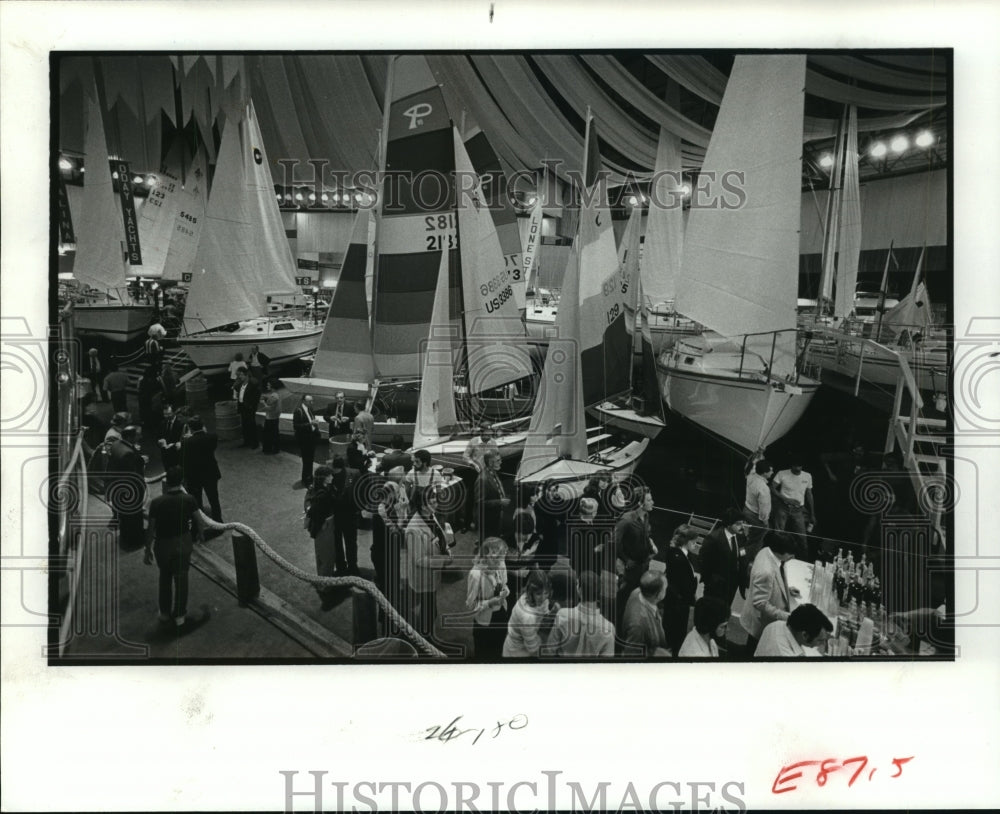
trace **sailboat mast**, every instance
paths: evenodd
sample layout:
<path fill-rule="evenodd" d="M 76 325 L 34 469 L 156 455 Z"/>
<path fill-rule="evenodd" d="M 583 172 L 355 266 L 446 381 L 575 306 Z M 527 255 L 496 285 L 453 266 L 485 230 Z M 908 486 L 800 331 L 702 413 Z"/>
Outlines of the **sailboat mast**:
<path fill-rule="evenodd" d="M 379 288 L 379 264 L 377 260 L 379 253 L 378 242 L 382 233 L 382 219 L 389 180 L 387 176 L 387 150 L 396 56 L 391 54 L 388 59 L 386 86 L 383 101 L 382 127 L 378 138 L 377 173 L 381 179 L 380 194 L 376 209 L 376 227 L 374 243 L 374 252 L 376 260 L 373 264 L 372 283 L 372 302 L 370 308 L 370 343 L 374 348 L 375 330 L 376 299 Z"/>
<path fill-rule="evenodd" d="M 824 301 L 832 300 L 832 290 L 835 273 L 835 265 L 839 234 L 842 176 L 846 138 L 847 106 L 845 106 L 835 142 L 834 158 L 831 170 L 830 191 L 827 206 L 821 274 L 817 300 L 817 316 L 822 316 L 824 312 Z"/>

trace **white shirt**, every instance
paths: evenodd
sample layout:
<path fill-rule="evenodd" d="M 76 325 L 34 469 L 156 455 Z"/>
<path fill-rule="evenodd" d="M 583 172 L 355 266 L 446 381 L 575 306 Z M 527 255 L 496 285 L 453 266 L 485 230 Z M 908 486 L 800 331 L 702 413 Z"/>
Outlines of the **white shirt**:
<path fill-rule="evenodd" d="M 774 478 L 774 483 L 782 498 L 795 505 L 804 505 L 806 490 L 811 490 L 813 486 L 812 476 L 804 470 L 797 475 L 790 470 L 781 470 Z"/>
<path fill-rule="evenodd" d="M 804 657 L 805 653 L 802 647 L 795 639 L 786 621 L 774 621 L 766 626 L 762 633 L 756 650 L 754 654 L 755 657 Z"/>
<path fill-rule="evenodd" d="M 763 522 L 767 523 L 771 512 L 771 494 L 767 479 L 753 471 L 746 479 L 746 490 L 745 507 Z"/>
<path fill-rule="evenodd" d="M 714 640 L 710 639 L 707 644 L 702 636 L 696 629 L 692 629 L 687 635 L 678 652 L 678 657 L 693 658 L 719 658 L 718 646 Z"/>

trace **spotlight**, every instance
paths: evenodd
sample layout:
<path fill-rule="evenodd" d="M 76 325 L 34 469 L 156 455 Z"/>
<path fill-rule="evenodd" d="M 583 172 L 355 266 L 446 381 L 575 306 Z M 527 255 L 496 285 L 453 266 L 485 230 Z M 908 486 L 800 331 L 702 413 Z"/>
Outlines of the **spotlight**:
<path fill-rule="evenodd" d="M 690 197 L 692 191 L 692 187 L 689 183 L 685 183 L 681 185 L 681 191 L 684 197 Z"/>
<path fill-rule="evenodd" d="M 362 197 L 360 193 L 355 193 L 354 197 L 354 201 L 360 203 L 362 199 Z"/>
<path fill-rule="evenodd" d="M 925 130 L 917 135 L 915 142 L 918 147 L 927 148 L 931 146 L 934 142 L 934 136 L 929 130 Z"/>
<path fill-rule="evenodd" d="M 532 195 L 533 196 L 529 196 L 526 200 L 526 205 L 529 206 L 534 206 L 537 200 L 536 196 Z"/>
<path fill-rule="evenodd" d="M 297 202 L 301 202 L 303 200 L 303 196 L 301 192 L 296 192 L 294 197 Z"/>
<path fill-rule="evenodd" d="M 332 202 L 335 204 L 339 203 L 340 199 L 340 197 L 339 193 L 334 192 L 332 196 Z"/>
<path fill-rule="evenodd" d="M 323 192 L 321 196 L 321 200 L 325 203 L 329 201 L 329 194 L 325 192 Z"/>
<path fill-rule="evenodd" d="M 144 178 L 140 175 L 137 175 L 132 178 L 134 184 L 138 184 L 143 183 Z"/>
<path fill-rule="evenodd" d="M 68 158 L 63 157 L 59 159 L 59 168 L 64 171 L 71 171 L 74 167 L 73 163 Z"/>
<path fill-rule="evenodd" d="M 275 193 L 277 194 L 275 196 L 277 201 L 280 202 L 283 200 L 283 196 L 279 193 Z"/>
<path fill-rule="evenodd" d="M 880 158 L 886 155 L 887 149 L 886 144 L 880 141 L 875 143 L 870 147 L 869 152 L 870 155 L 875 158 Z"/>
<path fill-rule="evenodd" d="M 113 171 L 111 176 L 113 180 L 117 180 L 119 179 L 119 175 L 117 171 Z"/>
<path fill-rule="evenodd" d="M 292 201 L 292 197 L 291 193 L 286 193 L 284 197 L 284 198 L 286 202 L 290 202 Z"/>
<path fill-rule="evenodd" d="M 909 146 L 909 139 L 903 134 L 899 134 L 892 139 L 890 146 L 893 152 L 898 154 L 904 152 Z"/>
<path fill-rule="evenodd" d="M 310 193 L 308 197 L 309 197 L 310 202 L 314 202 L 316 201 L 316 197 L 315 193 Z"/>
<path fill-rule="evenodd" d="M 819 160 L 819 165 L 824 168 L 828 168 L 832 166 L 834 162 L 833 156 L 829 153 L 825 153 Z"/>
<path fill-rule="evenodd" d="M 638 199 L 635 195 L 631 195 L 627 200 L 628 204 L 634 208 L 638 203 Z"/>
<path fill-rule="evenodd" d="M 146 178 L 146 184 L 150 187 L 154 187 L 158 182 L 158 178 L 153 174 L 149 174 Z"/>

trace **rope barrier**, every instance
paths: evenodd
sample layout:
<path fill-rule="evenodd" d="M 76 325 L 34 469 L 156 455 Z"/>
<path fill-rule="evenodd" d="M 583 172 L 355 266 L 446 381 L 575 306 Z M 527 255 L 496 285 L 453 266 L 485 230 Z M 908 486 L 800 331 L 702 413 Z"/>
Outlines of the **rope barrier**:
<path fill-rule="evenodd" d="M 206 516 L 203 512 L 199 512 L 198 519 L 202 526 L 212 531 L 236 531 L 252 540 L 261 552 L 279 567 L 294 577 L 315 587 L 330 588 L 353 587 L 365 591 L 376 603 L 391 621 L 420 649 L 427 655 L 442 658 L 446 655 L 429 642 L 410 625 L 372 582 L 358 577 L 324 577 L 311 574 L 290 563 L 274 550 L 251 528 L 241 523 L 233 522 L 219 523 Z"/>

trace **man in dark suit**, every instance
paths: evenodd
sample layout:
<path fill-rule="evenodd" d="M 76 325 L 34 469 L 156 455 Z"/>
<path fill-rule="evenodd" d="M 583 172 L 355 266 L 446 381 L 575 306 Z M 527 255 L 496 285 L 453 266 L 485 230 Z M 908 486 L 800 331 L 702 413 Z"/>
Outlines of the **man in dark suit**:
<path fill-rule="evenodd" d="M 145 478 L 146 457 L 140 453 L 141 431 L 138 426 L 131 425 L 123 429 L 120 438 L 112 444 L 108 466 L 106 494 L 119 528 L 119 543 L 125 549 L 136 549 L 144 545 L 143 510 L 146 491 Z"/>
<path fill-rule="evenodd" d="M 261 392 L 258 384 L 250 378 L 245 368 L 237 370 L 237 377 L 233 389 L 234 398 L 237 402 L 237 409 L 241 419 L 242 432 L 244 441 L 243 445 L 252 449 L 257 449 L 258 441 L 256 421 L 256 412 L 259 404 Z"/>
<path fill-rule="evenodd" d="M 355 414 L 353 406 L 347 403 L 343 392 L 337 392 L 334 401 L 328 404 L 324 412 L 324 418 L 328 423 L 330 436 L 347 434 L 350 430 Z"/>
<path fill-rule="evenodd" d="M 476 480 L 474 493 L 476 505 L 475 523 L 477 523 L 479 544 L 486 538 L 501 535 L 503 515 L 506 508 L 510 503 L 500 478 L 501 455 L 495 450 L 488 450 L 484 456 L 484 468 Z"/>
<path fill-rule="evenodd" d="M 360 509 L 357 485 L 361 474 L 358 470 L 347 467 L 345 459 L 341 456 L 335 456 L 332 461 L 333 477 L 330 488 L 334 498 L 333 516 L 334 520 L 336 568 L 339 576 L 349 575 L 354 576 L 359 574 L 357 559 L 358 550 L 357 543 L 358 518 Z"/>
<path fill-rule="evenodd" d="M 202 495 L 204 491 L 211 508 L 210 515 L 217 522 L 223 522 L 218 491 L 218 482 L 221 478 L 221 473 L 214 454 L 219 440 L 216 435 L 206 431 L 200 416 L 193 416 L 186 426 L 189 433 L 182 443 L 182 462 L 185 488 L 198 502 L 199 507 L 203 510 Z"/>
<path fill-rule="evenodd" d="M 748 575 L 747 566 L 747 540 L 743 513 L 738 509 L 732 508 L 727 510 L 723 517 L 723 524 L 705 536 L 700 553 L 700 572 L 701 580 L 705 587 L 704 595 L 718 598 L 730 607 L 738 587 L 745 596 Z"/>
<path fill-rule="evenodd" d="M 87 357 L 84 361 L 84 374 L 91 383 L 92 391 L 97 401 L 105 401 L 102 383 L 104 378 L 105 370 L 96 348 L 89 348 Z"/>
<path fill-rule="evenodd" d="M 313 409 L 313 399 L 311 395 L 304 395 L 299 406 L 293 411 L 293 430 L 299 448 L 302 461 L 301 476 L 301 483 L 307 487 L 312 483 L 315 448 L 320 438 L 319 421 Z"/>
<path fill-rule="evenodd" d="M 164 402 L 163 409 L 163 417 L 160 427 L 158 442 L 163 467 L 165 472 L 181 464 L 181 453 L 182 437 L 184 425 L 182 420 L 175 414 L 172 405 L 168 402 Z"/>

